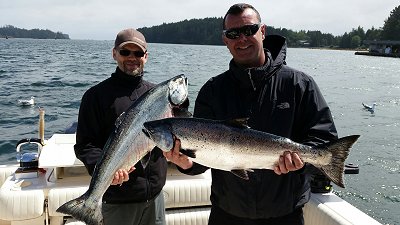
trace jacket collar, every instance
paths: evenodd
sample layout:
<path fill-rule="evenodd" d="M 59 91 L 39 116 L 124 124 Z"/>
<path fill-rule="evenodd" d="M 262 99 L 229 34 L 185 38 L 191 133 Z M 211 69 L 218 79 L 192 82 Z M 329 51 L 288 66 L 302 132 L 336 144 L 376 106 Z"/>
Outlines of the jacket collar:
<path fill-rule="evenodd" d="M 230 63 L 230 71 L 232 72 L 234 79 L 238 81 L 240 83 L 240 87 L 243 88 L 248 88 L 257 89 L 258 83 L 259 85 L 261 81 L 265 75 L 268 71 L 270 64 L 270 60 L 268 59 L 264 65 L 260 67 L 246 68 L 239 65 L 235 63 L 233 59 L 232 59 Z"/>
<path fill-rule="evenodd" d="M 136 76 L 133 76 L 125 73 L 117 67 L 115 72 L 111 74 L 112 79 L 119 84 L 123 86 L 130 86 L 128 87 L 136 86 L 143 81 L 143 71 L 140 75 Z"/>
<path fill-rule="evenodd" d="M 276 35 L 267 35 L 263 43 L 266 56 L 266 62 L 263 66 L 259 67 L 247 68 L 242 67 L 236 64 L 233 59 L 230 62 L 230 71 L 232 71 L 234 79 L 240 83 L 240 88 L 247 88 L 258 89 L 265 83 L 264 81 L 273 75 L 285 64 L 286 54 L 286 40 L 284 37 Z"/>

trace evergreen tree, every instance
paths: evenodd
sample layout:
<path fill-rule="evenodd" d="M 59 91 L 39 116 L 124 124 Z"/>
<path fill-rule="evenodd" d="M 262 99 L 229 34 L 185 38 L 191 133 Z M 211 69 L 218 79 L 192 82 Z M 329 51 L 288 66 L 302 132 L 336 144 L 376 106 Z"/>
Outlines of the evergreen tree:
<path fill-rule="evenodd" d="M 400 40 L 400 6 L 398 6 L 393 10 L 392 10 L 389 17 L 385 21 L 383 28 L 382 27 L 381 38 L 383 40 Z"/>
<path fill-rule="evenodd" d="M 341 38 L 339 46 L 341 48 L 346 48 L 346 49 L 351 47 L 351 36 L 346 32 Z"/>
<path fill-rule="evenodd" d="M 352 29 L 352 30 L 349 34 L 352 38 L 353 36 L 357 36 L 361 39 L 364 40 L 366 35 L 364 29 L 361 27 L 359 25 L 357 29 Z"/>
<path fill-rule="evenodd" d="M 372 28 L 367 30 L 365 37 L 365 40 L 379 40 L 381 35 L 380 32 L 381 34 L 381 29 L 375 29 L 373 26 Z"/>
<path fill-rule="evenodd" d="M 351 37 L 351 41 L 350 46 L 352 48 L 356 48 L 360 47 L 361 43 L 361 39 L 360 36 L 356 35 L 355 35 Z"/>

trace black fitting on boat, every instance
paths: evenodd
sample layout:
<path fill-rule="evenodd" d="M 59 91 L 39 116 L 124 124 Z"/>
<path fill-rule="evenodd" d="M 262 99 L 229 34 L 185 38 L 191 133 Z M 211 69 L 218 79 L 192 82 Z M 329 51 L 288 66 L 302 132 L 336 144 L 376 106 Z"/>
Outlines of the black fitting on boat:
<path fill-rule="evenodd" d="M 39 153 L 30 152 L 26 153 L 21 153 L 20 149 L 23 145 L 34 144 L 38 145 L 39 147 L 43 147 L 42 140 L 43 139 L 33 138 L 24 138 L 26 139 L 22 139 L 16 144 L 17 160 L 20 164 L 21 169 L 22 168 L 37 168 L 38 166 L 38 157 Z"/>
<path fill-rule="evenodd" d="M 351 164 L 353 163 L 350 163 L 345 165 L 344 173 L 347 174 L 359 174 L 359 166 L 357 165 Z"/>
<path fill-rule="evenodd" d="M 310 184 L 312 193 L 328 193 L 332 191 L 332 187 L 331 182 L 325 175 L 321 174 L 313 174 L 311 180 Z"/>

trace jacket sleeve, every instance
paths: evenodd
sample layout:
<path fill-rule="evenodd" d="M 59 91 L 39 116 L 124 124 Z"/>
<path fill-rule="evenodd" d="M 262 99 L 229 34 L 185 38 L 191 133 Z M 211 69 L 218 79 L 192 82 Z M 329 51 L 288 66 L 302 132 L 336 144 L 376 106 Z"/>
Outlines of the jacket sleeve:
<path fill-rule="evenodd" d="M 83 162 L 88 171 L 91 176 L 93 172 L 97 161 L 101 159 L 102 153 L 102 145 L 100 136 L 100 132 L 102 129 L 100 121 L 99 110 L 96 110 L 96 105 L 94 99 L 95 98 L 88 93 L 90 92 L 86 92 L 82 98 L 82 99 L 79 111 L 78 122 L 76 136 L 76 143 L 74 147 L 76 157 Z"/>
<path fill-rule="evenodd" d="M 322 144 L 338 139 L 337 131 L 332 117 L 331 112 L 318 86 L 313 79 L 309 76 L 309 81 L 305 83 L 305 89 L 298 109 L 300 113 L 298 115 L 302 118 L 298 118 L 297 121 L 303 121 L 297 126 L 298 130 L 294 133 L 299 135 L 295 138 L 299 140 L 304 144 L 314 146 Z"/>
<path fill-rule="evenodd" d="M 296 127 L 296 132 L 292 132 L 296 135 L 293 139 L 306 145 L 315 146 L 329 142 L 338 139 L 337 131 L 329 108 L 316 82 L 310 77 L 304 84 L 303 94 L 299 104 L 297 117 L 296 121 L 301 121 Z M 298 171 L 315 174 L 321 174 L 320 171 L 310 164 L 306 164 L 305 170 Z"/>

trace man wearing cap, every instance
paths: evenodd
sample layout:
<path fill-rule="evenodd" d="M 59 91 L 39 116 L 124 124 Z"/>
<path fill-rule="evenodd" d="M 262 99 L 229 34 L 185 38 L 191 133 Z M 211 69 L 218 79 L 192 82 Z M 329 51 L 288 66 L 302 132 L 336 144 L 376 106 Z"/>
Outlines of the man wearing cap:
<path fill-rule="evenodd" d="M 92 87 L 84 93 L 80 106 L 76 136 L 76 143 L 74 147 L 76 156 L 84 163 L 91 176 L 96 164 L 101 157 L 103 149 L 109 136 L 114 129 L 115 122 L 119 115 L 128 109 L 131 104 L 155 84 L 143 80 L 143 70 L 148 58 L 146 38 L 135 29 L 126 29 L 118 32 L 112 52 L 112 56 L 117 63 L 116 71 L 107 79 Z M 144 169 L 140 161 L 129 171 L 122 169 L 117 171 L 111 185 L 104 194 L 103 199 L 102 211 L 105 225 L 115 224 L 122 225 L 136 225 L 165 224 L 164 205 L 164 199 L 161 191 L 166 181 L 167 163 L 160 149 L 156 148 L 146 157 L 150 157 L 148 164 Z"/>

